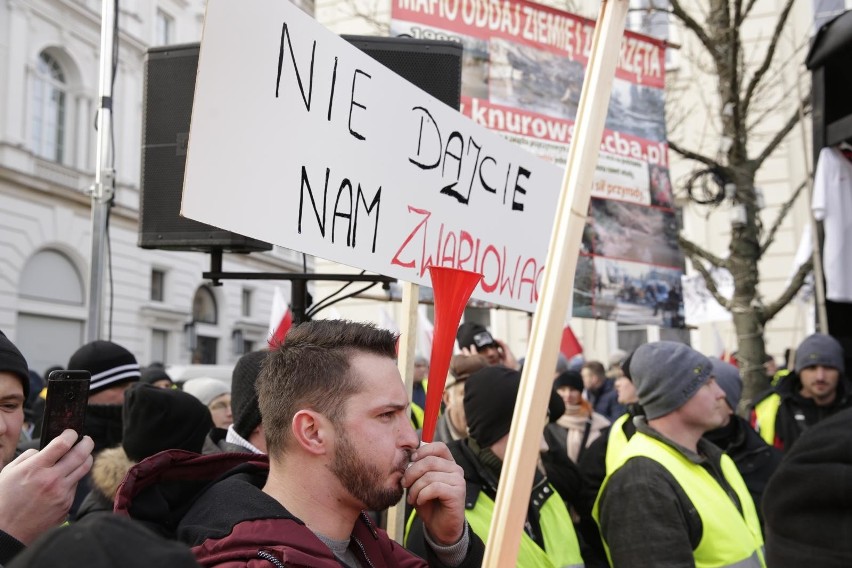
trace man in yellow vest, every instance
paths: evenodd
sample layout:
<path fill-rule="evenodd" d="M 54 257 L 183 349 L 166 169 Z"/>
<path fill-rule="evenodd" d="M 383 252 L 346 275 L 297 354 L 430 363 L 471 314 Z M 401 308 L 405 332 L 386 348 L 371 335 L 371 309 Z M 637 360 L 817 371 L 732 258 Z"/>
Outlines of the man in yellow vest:
<path fill-rule="evenodd" d="M 706 432 L 725 425 L 730 419 L 731 411 L 725 400 L 725 392 L 714 382 L 711 360 L 684 344 L 664 341 L 644 345 L 637 349 L 630 362 L 630 370 L 645 416 L 634 419 L 637 430 L 622 452 L 615 470 L 606 476 L 593 511 L 613 567 L 618 568 L 696 567 L 707 568 L 733 566 L 740 568 L 765 568 L 762 537 L 754 504 L 734 463 L 713 444 L 701 438 Z"/>
<path fill-rule="evenodd" d="M 465 382 L 464 407 L 469 433 L 468 439 L 450 441 L 447 445 L 455 461 L 463 469 L 466 485 L 465 516 L 474 534 L 486 542 L 493 514 L 497 488 L 508 439 L 514 406 L 520 383 L 520 372 L 498 365 L 475 371 Z M 584 565 L 571 517 L 563 500 L 571 496 L 558 493 L 546 474 L 545 465 L 536 472 L 516 566 L 523 568 L 545 568 L 580 567 Z M 416 514 L 410 517 L 406 530 L 406 546 L 416 554 L 423 555 L 423 524 Z"/>
<path fill-rule="evenodd" d="M 844 351 L 840 343 L 832 336 L 816 333 L 805 338 L 796 350 L 795 361 L 795 372 L 786 375 L 769 391 L 757 399 L 750 416 L 750 423 L 767 443 L 785 451 L 789 449 L 805 429 L 816 424 L 829 416 L 852 405 L 852 387 L 845 376 Z"/>

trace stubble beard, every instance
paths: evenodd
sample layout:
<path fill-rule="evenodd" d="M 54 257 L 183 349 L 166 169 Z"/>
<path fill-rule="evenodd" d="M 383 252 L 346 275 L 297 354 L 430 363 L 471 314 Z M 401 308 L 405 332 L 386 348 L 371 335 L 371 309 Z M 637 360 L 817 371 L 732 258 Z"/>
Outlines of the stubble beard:
<path fill-rule="evenodd" d="M 331 472 L 336 476 L 344 488 L 368 510 L 379 511 L 390 507 L 398 503 L 405 491 L 400 482 L 396 487 L 388 488 L 384 483 L 389 473 L 383 473 L 373 464 L 361 458 L 348 436 L 341 435 L 330 468 Z M 403 474 L 411 456 L 406 453 L 395 468 Z"/>

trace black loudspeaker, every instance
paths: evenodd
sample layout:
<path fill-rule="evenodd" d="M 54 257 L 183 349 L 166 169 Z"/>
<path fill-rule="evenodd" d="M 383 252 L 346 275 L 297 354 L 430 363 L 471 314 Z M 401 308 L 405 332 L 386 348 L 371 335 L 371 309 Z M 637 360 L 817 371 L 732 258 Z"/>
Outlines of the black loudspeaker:
<path fill-rule="evenodd" d="M 208 251 L 220 249 L 232 252 L 252 252 L 272 249 L 269 244 L 179 216 L 187 146 L 198 59 L 199 47 L 198 43 L 148 49 L 146 57 L 144 90 L 142 164 L 139 236 L 138 245 L 143 248 L 175 250 Z M 462 60 L 463 46 L 458 42 L 364 36 L 341 36 L 348 41 L 408 81 L 455 109 L 460 108 Z"/>
<path fill-rule="evenodd" d="M 138 244 L 141 248 L 209 252 L 215 250 L 244 253 L 271 250 L 270 244 L 179 216 L 185 168 L 185 163 L 200 44 L 191 44 L 152 48 L 147 51 L 145 66 L 141 176 L 140 216 Z"/>
<path fill-rule="evenodd" d="M 455 109 L 460 109 L 463 46 L 459 42 L 417 39 L 405 37 L 392 38 L 365 36 L 343 35 L 342 37 L 372 57 L 377 61 L 429 94 Z"/>

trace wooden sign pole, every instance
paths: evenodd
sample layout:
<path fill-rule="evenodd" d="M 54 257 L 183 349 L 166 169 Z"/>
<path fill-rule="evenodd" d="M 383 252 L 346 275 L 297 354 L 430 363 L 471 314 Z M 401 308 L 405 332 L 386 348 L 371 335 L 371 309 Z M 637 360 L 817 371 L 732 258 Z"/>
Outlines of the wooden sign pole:
<path fill-rule="evenodd" d="M 416 344 L 419 292 L 419 285 L 408 282 L 402 282 L 402 299 L 401 303 L 403 308 L 398 353 L 398 368 L 405 384 L 405 388 L 410 401 L 413 388 L 413 372 Z M 387 532 L 390 538 L 401 544 L 404 538 L 405 514 L 405 501 L 401 500 L 398 504 L 388 509 L 387 518 Z"/>
<path fill-rule="evenodd" d="M 587 215 L 593 176 L 598 158 L 604 125 L 628 10 L 629 0 L 603 0 L 595 29 L 591 53 L 581 95 L 572 143 L 570 148 L 544 273 L 542 288 L 535 314 L 506 454 L 501 474 L 493 518 L 487 541 L 483 566 L 513 568 L 516 562 L 544 425 L 564 319 L 571 299 L 582 234 Z"/>

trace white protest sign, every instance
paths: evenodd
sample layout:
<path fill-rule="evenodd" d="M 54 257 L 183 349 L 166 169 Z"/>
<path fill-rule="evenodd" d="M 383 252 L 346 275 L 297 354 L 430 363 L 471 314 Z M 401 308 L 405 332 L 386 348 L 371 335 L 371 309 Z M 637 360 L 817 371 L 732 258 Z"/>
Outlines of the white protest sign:
<path fill-rule="evenodd" d="M 427 267 L 432 264 L 481 272 L 485 277 L 472 297 L 532 312 L 536 306 L 562 174 L 561 169 L 529 154 L 418 89 L 319 24 L 289 2 L 274 0 L 209 0 L 200 53 L 181 214 L 186 217 L 312 255 L 424 285 L 430 285 Z"/>

